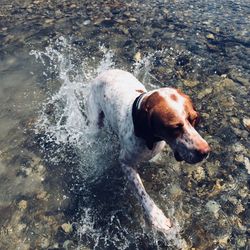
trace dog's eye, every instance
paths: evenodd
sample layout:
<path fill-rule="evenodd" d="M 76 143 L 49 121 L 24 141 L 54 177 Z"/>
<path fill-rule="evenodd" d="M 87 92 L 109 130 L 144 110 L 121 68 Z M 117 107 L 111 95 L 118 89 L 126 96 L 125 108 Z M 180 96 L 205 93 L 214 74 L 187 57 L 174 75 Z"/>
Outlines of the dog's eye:
<path fill-rule="evenodd" d="M 194 127 L 198 125 L 200 120 L 200 116 L 198 114 L 197 117 L 193 119 L 189 119 L 190 124 Z"/>
<path fill-rule="evenodd" d="M 183 124 L 181 123 L 177 124 L 176 124 L 174 128 L 177 129 L 181 129 L 183 126 Z"/>
<path fill-rule="evenodd" d="M 175 125 L 171 128 L 176 132 L 180 132 L 182 130 L 183 126 L 183 125 L 184 124 L 180 123 Z"/>

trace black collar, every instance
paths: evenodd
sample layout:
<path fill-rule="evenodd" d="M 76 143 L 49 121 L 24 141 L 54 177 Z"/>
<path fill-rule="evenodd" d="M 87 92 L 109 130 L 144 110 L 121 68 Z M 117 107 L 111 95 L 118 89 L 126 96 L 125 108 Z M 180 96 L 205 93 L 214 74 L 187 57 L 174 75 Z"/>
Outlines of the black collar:
<path fill-rule="evenodd" d="M 139 104 L 142 99 L 147 93 L 148 92 L 143 92 L 145 93 L 140 94 L 134 101 L 132 108 L 132 116 L 134 127 L 134 132 L 136 136 L 144 139 L 147 146 L 149 150 L 152 150 L 153 148 L 155 143 L 162 140 L 163 139 L 158 138 L 153 135 L 151 129 L 148 127 L 150 126 L 148 121 L 147 114 L 146 112 L 142 112 L 142 110 L 140 110 Z"/>
<path fill-rule="evenodd" d="M 133 103 L 132 110 L 132 115 L 134 118 L 134 115 L 139 108 L 139 103 L 143 97 L 144 97 L 147 92 L 143 92 L 143 93 L 136 97 L 136 98 Z"/>
<path fill-rule="evenodd" d="M 136 98 L 133 103 L 132 108 L 132 116 L 134 127 L 136 126 L 136 115 L 139 110 L 139 104 L 141 100 L 145 95 L 147 92 L 143 92 L 143 93 L 136 97 Z"/>

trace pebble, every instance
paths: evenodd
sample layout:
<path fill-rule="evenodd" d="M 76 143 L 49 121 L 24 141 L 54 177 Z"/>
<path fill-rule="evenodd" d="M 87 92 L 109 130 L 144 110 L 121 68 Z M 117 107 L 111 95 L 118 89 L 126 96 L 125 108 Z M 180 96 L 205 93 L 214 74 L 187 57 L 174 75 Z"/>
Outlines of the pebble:
<path fill-rule="evenodd" d="M 171 194 L 171 198 L 175 200 L 179 198 L 180 196 L 181 198 L 182 192 L 182 191 L 179 185 L 175 184 L 171 185 L 171 186 L 169 190 L 170 194 Z"/>
<path fill-rule="evenodd" d="M 57 250 L 55 249 L 59 249 L 59 244 L 58 243 L 54 243 L 51 248 L 52 249 Z"/>
<path fill-rule="evenodd" d="M 245 198 L 249 195 L 249 191 L 247 187 L 242 187 L 244 188 L 239 189 L 238 193 L 240 196 L 240 197 L 244 199 Z"/>
<path fill-rule="evenodd" d="M 63 244 L 63 249 L 73 249 L 74 245 L 73 241 L 69 240 L 66 240 Z M 82 247 L 81 248 L 82 250 Z"/>
<path fill-rule="evenodd" d="M 228 78 L 222 78 L 215 86 L 216 93 L 217 92 L 223 92 L 226 90 L 224 89 L 231 90 L 235 90 L 236 85 L 234 81 Z"/>
<path fill-rule="evenodd" d="M 221 180 L 217 179 L 215 185 L 214 185 L 212 190 L 208 195 L 208 197 L 212 197 L 217 195 L 222 191 L 224 190 L 224 186 L 222 185 L 221 184 Z"/>
<path fill-rule="evenodd" d="M 247 86 L 245 87 L 249 87 L 250 85 L 250 83 L 248 79 L 238 76 L 235 78 L 235 82 L 236 81 L 242 85 Z"/>
<path fill-rule="evenodd" d="M 20 223 L 17 225 L 17 231 L 19 231 L 19 232 L 26 228 L 28 226 L 26 224 Z"/>
<path fill-rule="evenodd" d="M 129 34 L 129 30 L 128 29 L 123 27 L 119 27 L 119 29 L 124 33 L 122 34 L 128 35 Z M 126 42 L 125 43 L 126 45 Z"/>
<path fill-rule="evenodd" d="M 141 56 L 141 52 L 137 52 L 134 56 L 134 60 L 137 62 L 141 61 L 142 57 Z"/>
<path fill-rule="evenodd" d="M 131 22 L 136 22 L 138 20 L 135 18 L 129 18 L 128 20 Z"/>
<path fill-rule="evenodd" d="M 247 242 L 246 238 L 245 238 L 241 237 L 243 238 L 238 238 L 237 241 L 237 247 L 243 248 L 246 247 L 246 242 Z"/>
<path fill-rule="evenodd" d="M 201 99 L 208 95 L 212 93 L 213 89 L 211 88 L 207 88 L 205 89 L 200 92 L 199 91 L 198 98 L 199 99 Z"/>
<path fill-rule="evenodd" d="M 83 25 L 87 26 L 88 25 L 92 22 L 89 20 L 85 20 L 83 23 Z"/>
<path fill-rule="evenodd" d="M 122 14 L 126 17 L 130 17 L 131 15 L 131 13 L 127 11 Z"/>
<path fill-rule="evenodd" d="M 249 131 L 250 131 L 250 118 L 243 118 L 243 124 L 245 128 Z"/>
<path fill-rule="evenodd" d="M 235 160 L 238 162 L 244 163 L 244 155 L 240 154 L 236 154 L 235 156 Z"/>
<path fill-rule="evenodd" d="M 212 200 L 209 201 L 205 204 L 207 205 L 205 205 L 209 212 L 213 213 L 216 219 L 220 218 L 219 217 L 219 211 L 221 207 L 216 201 Z"/>
<path fill-rule="evenodd" d="M 247 170 L 248 174 L 250 174 L 250 162 L 248 157 L 244 157 L 244 161 L 246 170 Z"/>
<path fill-rule="evenodd" d="M 37 171 L 39 174 L 43 174 L 45 171 L 45 167 L 44 166 L 40 164 L 40 165 L 37 166 Z"/>
<path fill-rule="evenodd" d="M 237 82 L 244 86 L 248 87 L 250 86 L 250 82 L 249 79 L 246 78 L 242 76 L 242 75 L 239 71 L 235 70 L 231 70 L 229 74 L 229 78 L 236 82 Z"/>
<path fill-rule="evenodd" d="M 194 170 L 192 175 L 194 180 L 198 181 L 198 182 L 205 179 L 205 173 L 204 169 L 200 166 L 199 166 Z"/>
<path fill-rule="evenodd" d="M 72 232 L 73 229 L 71 224 L 67 223 L 65 223 L 61 225 L 61 227 L 65 233 L 69 233 Z"/>
<path fill-rule="evenodd" d="M 63 14 L 60 10 L 56 10 L 55 13 L 56 16 L 58 17 L 62 15 Z"/>
<path fill-rule="evenodd" d="M 97 26 L 101 24 L 104 20 L 103 18 L 99 18 L 95 20 L 94 25 L 98 25 Z"/>
<path fill-rule="evenodd" d="M 232 125 L 233 125 L 238 127 L 240 123 L 240 119 L 239 119 L 235 117 L 231 117 L 230 122 L 231 120 Z"/>
<path fill-rule="evenodd" d="M 242 213 L 244 210 L 245 212 L 245 210 L 244 206 L 240 203 L 238 203 L 235 210 L 235 213 L 238 214 Z"/>
<path fill-rule="evenodd" d="M 52 24 L 54 21 L 54 19 L 47 19 L 43 22 L 46 24 Z"/>
<path fill-rule="evenodd" d="M 47 200 L 47 195 L 48 195 L 46 191 L 42 191 L 38 193 L 36 197 L 38 198 L 36 199 L 43 200 Z"/>
<path fill-rule="evenodd" d="M 48 248 L 50 244 L 49 239 L 44 237 L 42 237 L 40 241 L 40 247 L 44 248 Z"/>
<path fill-rule="evenodd" d="M 214 40 L 215 39 L 214 35 L 210 33 L 211 34 L 209 34 L 205 37 L 208 39 Z"/>
<path fill-rule="evenodd" d="M 245 147 L 239 142 L 238 142 L 234 144 L 233 147 L 233 151 L 239 153 L 244 153 L 245 151 Z"/>
<path fill-rule="evenodd" d="M 8 43 L 12 42 L 14 40 L 15 36 L 13 35 L 7 35 L 5 39 L 5 42 Z"/>
<path fill-rule="evenodd" d="M 214 52 L 215 52 L 219 53 L 220 49 L 218 46 L 210 44 L 211 43 L 206 43 L 206 45 L 209 51 Z"/>
<path fill-rule="evenodd" d="M 25 168 L 24 170 L 26 175 L 29 176 L 32 172 L 32 168 Z"/>
<path fill-rule="evenodd" d="M 115 21 L 119 24 L 125 24 L 126 21 L 122 19 L 116 19 Z"/>
<path fill-rule="evenodd" d="M 190 87 L 194 87 L 198 85 L 200 83 L 198 81 L 184 80 L 183 81 L 184 85 Z"/>
<path fill-rule="evenodd" d="M 226 245 L 228 243 L 229 239 L 229 235 L 226 235 L 222 237 L 218 240 L 218 243 L 221 245 Z"/>
<path fill-rule="evenodd" d="M 18 204 L 18 208 L 21 210 L 25 210 L 27 207 L 27 201 L 25 200 L 21 200 Z"/>
<path fill-rule="evenodd" d="M 214 162 L 207 162 L 206 165 L 206 169 L 209 176 L 211 177 L 215 176 L 218 172 L 218 170 L 220 166 L 220 162 L 218 160 Z"/>

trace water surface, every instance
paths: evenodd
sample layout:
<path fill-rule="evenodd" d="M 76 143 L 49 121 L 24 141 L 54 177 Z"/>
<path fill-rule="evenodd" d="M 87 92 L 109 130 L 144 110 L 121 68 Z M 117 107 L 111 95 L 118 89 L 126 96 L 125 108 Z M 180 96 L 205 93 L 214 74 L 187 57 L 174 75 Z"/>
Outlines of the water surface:
<path fill-rule="evenodd" d="M 0 10 L 0 70 L 1 74 L 0 85 L 0 215 L 0 249 L 192 249 L 246 249 L 249 245 L 249 212 L 248 207 L 250 162 L 249 155 L 249 80 L 250 28 L 249 20 L 250 8 L 247 0 L 229 1 L 96 1 L 49 2 L 27 1 L 3 1 Z M 165 86 L 178 87 L 191 96 L 202 116 L 199 131 L 212 146 L 213 151 L 207 160 L 194 166 L 176 162 L 171 151 L 167 149 L 155 161 L 140 165 L 139 171 L 148 192 L 156 202 L 174 222 L 175 228 L 167 236 L 153 231 L 144 219 L 142 210 L 127 184 L 118 163 L 119 146 L 116 137 L 109 129 L 102 132 L 99 138 L 93 138 L 86 122 L 85 100 L 88 94 L 89 82 L 102 71 L 110 68 L 122 68 L 135 74 L 149 89 Z"/>

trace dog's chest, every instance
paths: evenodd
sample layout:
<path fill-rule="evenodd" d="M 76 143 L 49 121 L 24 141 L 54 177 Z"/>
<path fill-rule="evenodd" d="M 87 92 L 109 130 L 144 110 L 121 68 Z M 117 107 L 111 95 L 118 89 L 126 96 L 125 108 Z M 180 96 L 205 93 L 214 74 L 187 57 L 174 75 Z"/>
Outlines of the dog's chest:
<path fill-rule="evenodd" d="M 164 141 L 156 142 L 154 145 L 152 150 L 149 150 L 144 139 L 135 136 L 134 132 L 134 128 L 132 119 L 128 114 L 126 121 L 130 121 L 127 124 L 120 127 L 120 138 L 121 148 L 124 152 L 124 157 L 127 162 L 132 163 L 138 163 L 143 161 L 147 161 L 151 159 L 159 153 L 160 153 L 166 144 Z"/>

